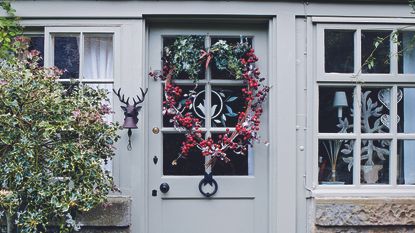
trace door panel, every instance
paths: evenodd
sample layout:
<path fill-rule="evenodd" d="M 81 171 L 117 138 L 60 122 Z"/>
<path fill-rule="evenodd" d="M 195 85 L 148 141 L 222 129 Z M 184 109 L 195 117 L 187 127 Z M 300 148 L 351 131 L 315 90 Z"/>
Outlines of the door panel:
<path fill-rule="evenodd" d="M 165 210 L 163 213 L 162 232 L 179 232 L 210 233 L 215 232 L 238 233 L 252 233 L 256 232 L 254 226 L 254 207 L 255 203 L 253 199 L 233 199 L 197 200 L 187 200 L 182 199 L 178 200 L 167 200 L 163 202 L 163 209 Z M 198 209 L 194 207 L 198 205 Z"/>
<path fill-rule="evenodd" d="M 214 231 L 218 233 L 254 233 L 266 233 L 268 224 L 268 148 L 263 144 L 259 143 L 248 149 L 248 155 L 242 156 L 230 155 L 233 164 L 217 163 L 213 170 L 204 166 L 205 160 L 197 150 L 190 152 L 191 158 L 174 164 L 184 136 L 176 131 L 162 115 L 163 87 L 163 82 L 150 80 L 149 84 L 150 116 L 149 122 L 150 128 L 156 127 L 160 128 L 160 134 L 151 133 L 149 140 L 149 191 L 157 190 L 157 196 L 149 196 L 149 233 L 205 233 Z M 267 50 L 268 43 L 267 24 L 235 24 L 229 25 L 221 23 L 220 25 L 156 25 L 151 25 L 149 32 L 149 67 L 153 70 L 160 70 L 163 44 L 172 43 L 177 35 L 200 35 L 205 36 L 205 47 L 221 39 L 232 41 L 238 41 L 241 35 L 248 38 L 260 60 L 257 64 L 263 76 L 267 77 Z M 229 79 L 225 74 L 211 68 L 201 73 L 202 77 L 196 93 L 202 97 L 196 105 L 210 106 L 206 113 L 206 120 L 202 112 L 193 112 L 204 120 L 203 135 L 214 137 L 219 133 L 223 133 L 227 127 L 232 127 L 236 121 L 221 122 L 216 118 L 222 114 L 221 110 L 224 106 L 213 108 L 214 105 L 219 106 L 227 99 L 234 97 L 241 98 L 239 91 L 243 82 Z M 218 191 L 214 196 L 207 198 L 200 193 L 198 187 L 205 171 L 213 173 L 218 185 Z M 265 140 L 268 136 L 267 115 L 267 109 L 263 115 L 260 134 Z M 162 183 L 166 183 L 170 186 L 168 192 L 162 193 L 159 188 Z M 237 101 L 228 105 L 237 113 L 240 105 Z M 193 85 L 191 80 L 179 80 L 181 86 Z M 158 164 L 153 162 L 154 155 L 159 158 Z"/>

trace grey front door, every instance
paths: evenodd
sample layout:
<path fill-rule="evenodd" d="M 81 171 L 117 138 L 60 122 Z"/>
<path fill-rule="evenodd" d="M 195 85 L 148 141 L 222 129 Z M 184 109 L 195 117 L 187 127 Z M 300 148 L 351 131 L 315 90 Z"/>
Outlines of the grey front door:
<path fill-rule="evenodd" d="M 263 144 L 259 143 L 249 150 L 248 155 L 233 155 L 229 164 L 218 162 L 213 169 L 204 165 L 207 158 L 195 152 L 184 159 L 176 161 L 184 135 L 173 128 L 162 114 L 163 88 L 163 82 L 150 80 L 149 85 L 150 114 L 149 124 L 150 128 L 158 128 L 159 132 L 151 133 L 149 137 L 149 178 L 148 183 L 150 191 L 155 190 L 149 197 L 149 233 L 264 233 L 268 232 L 268 148 Z M 257 64 L 266 78 L 267 72 L 268 36 L 266 24 L 218 24 L 182 24 L 159 24 L 151 26 L 149 32 L 149 45 L 148 49 L 149 67 L 154 70 L 161 69 L 161 60 L 162 48 L 179 35 L 204 35 L 206 47 L 219 40 L 226 40 L 230 42 L 238 41 L 242 37 L 247 38 L 255 49 L 257 56 L 261 59 Z M 199 114 L 204 122 L 203 132 L 206 137 L 215 137 L 228 127 L 232 130 L 232 115 L 228 116 L 224 122 L 219 109 L 227 109 L 226 104 L 237 111 L 238 107 L 238 100 L 241 96 L 240 90 L 243 83 L 238 80 L 227 79 L 210 67 L 204 73 L 204 77 L 200 80 L 196 91 L 202 108 L 210 108 L 209 114 L 204 115 L 200 108 L 195 110 L 195 114 Z M 218 191 L 214 196 L 207 198 L 200 193 L 198 186 L 205 172 L 212 172 L 214 177 L 218 184 Z M 267 139 L 268 131 L 267 110 L 262 120 L 261 136 Z M 194 86 L 191 80 L 180 80 L 180 84 L 184 91 Z M 159 186 L 164 183 L 169 185 L 168 192 L 162 193 Z M 231 97 L 236 97 L 232 103 L 224 103 Z M 158 163 L 153 162 L 154 156 L 158 157 Z"/>

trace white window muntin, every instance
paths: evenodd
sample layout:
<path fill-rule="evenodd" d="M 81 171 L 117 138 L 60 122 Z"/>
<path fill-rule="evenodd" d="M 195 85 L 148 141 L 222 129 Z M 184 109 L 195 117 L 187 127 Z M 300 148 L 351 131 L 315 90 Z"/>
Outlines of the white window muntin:
<path fill-rule="evenodd" d="M 316 77 L 317 81 L 342 82 L 340 81 L 353 82 L 359 81 L 362 82 L 415 82 L 415 74 L 398 74 L 398 45 L 392 41 L 389 41 L 390 45 L 390 73 L 385 74 L 365 73 L 360 72 L 362 59 L 361 48 L 361 33 L 363 30 L 388 31 L 415 31 L 415 25 L 394 25 L 388 24 L 384 25 L 352 24 L 319 24 L 316 26 L 317 35 L 316 54 L 317 58 L 316 65 Z M 354 73 L 325 73 L 325 57 L 324 32 L 326 29 L 349 30 L 355 31 L 354 38 Z"/>
<path fill-rule="evenodd" d="M 100 87 L 108 90 L 108 98 L 111 109 L 114 109 L 114 104 L 112 90 L 119 83 L 120 71 L 120 31 L 118 27 L 45 27 L 44 38 L 44 63 L 46 67 L 54 66 L 54 41 L 53 36 L 58 35 L 75 35 L 79 36 L 79 43 L 78 47 L 79 59 L 79 76 L 76 80 L 94 87 Z M 83 73 L 84 58 L 85 54 L 84 48 L 85 36 L 86 35 L 108 35 L 112 37 L 112 73 L 110 78 L 106 77 L 101 77 L 93 79 L 85 79 Z M 113 173 L 113 161 L 111 161 L 107 164 L 101 164 L 106 169 Z M 69 79 L 58 79 L 57 82 L 67 82 L 72 81 Z M 110 115 L 105 119 L 110 122 L 113 121 L 113 115 Z"/>
<path fill-rule="evenodd" d="M 53 36 L 58 35 L 79 35 L 79 74 L 78 81 L 84 83 L 96 83 L 94 84 L 103 83 L 114 84 L 115 78 L 119 76 L 119 65 L 120 57 L 119 53 L 120 49 L 119 40 L 119 29 L 116 27 L 45 27 L 45 66 L 54 66 L 54 43 Z M 84 39 L 86 34 L 112 35 L 113 47 L 113 71 L 112 78 L 101 77 L 96 79 L 86 79 L 83 74 L 84 70 L 83 68 L 84 62 L 84 44 L 85 40 Z M 57 81 L 64 82 L 71 81 L 68 79 L 60 79 Z"/>

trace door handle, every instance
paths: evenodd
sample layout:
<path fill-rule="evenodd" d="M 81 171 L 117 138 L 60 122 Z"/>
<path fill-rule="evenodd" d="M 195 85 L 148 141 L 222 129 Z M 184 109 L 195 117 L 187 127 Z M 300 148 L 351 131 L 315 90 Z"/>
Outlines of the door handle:
<path fill-rule="evenodd" d="M 170 188 L 168 184 L 166 183 L 162 183 L 160 186 L 160 191 L 163 193 L 167 193 L 168 192 Z"/>

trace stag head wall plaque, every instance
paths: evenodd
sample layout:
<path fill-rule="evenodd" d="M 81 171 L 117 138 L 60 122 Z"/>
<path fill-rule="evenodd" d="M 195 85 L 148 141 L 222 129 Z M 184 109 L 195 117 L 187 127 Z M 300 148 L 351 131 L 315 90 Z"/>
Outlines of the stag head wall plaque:
<path fill-rule="evenodd" d="M 130 104 L 130 97 L 128 97 L 125 101 L 125 96 L 123 93 L 121 96 L 121 88 L 119 88 L 117 92 L 114 88 L 113 91 L 118 97 L 121 103 L 125 104 L 125 106 L 121 106 L 122 111 L 123 110 L 125 118 L 124 119 L 123 127 L 124 129 L 128 129 L 128 134 L 129 140 L 128 144 L 127 149 L 130 150 L 132 149 L 131 142 L 132 129 L 135 129 L 139 127 L 137 127 L 139 111 L 141 110 L 142 106 L 140 105 L 145 99 L 145 97 L 148 91 L 148 87 L 145 91 L 141 88 L 140 89 L 142 97 L 138 95 L 136 95 L 137 101 L 134 96 L 132 99 L 134 103 Z"/>

